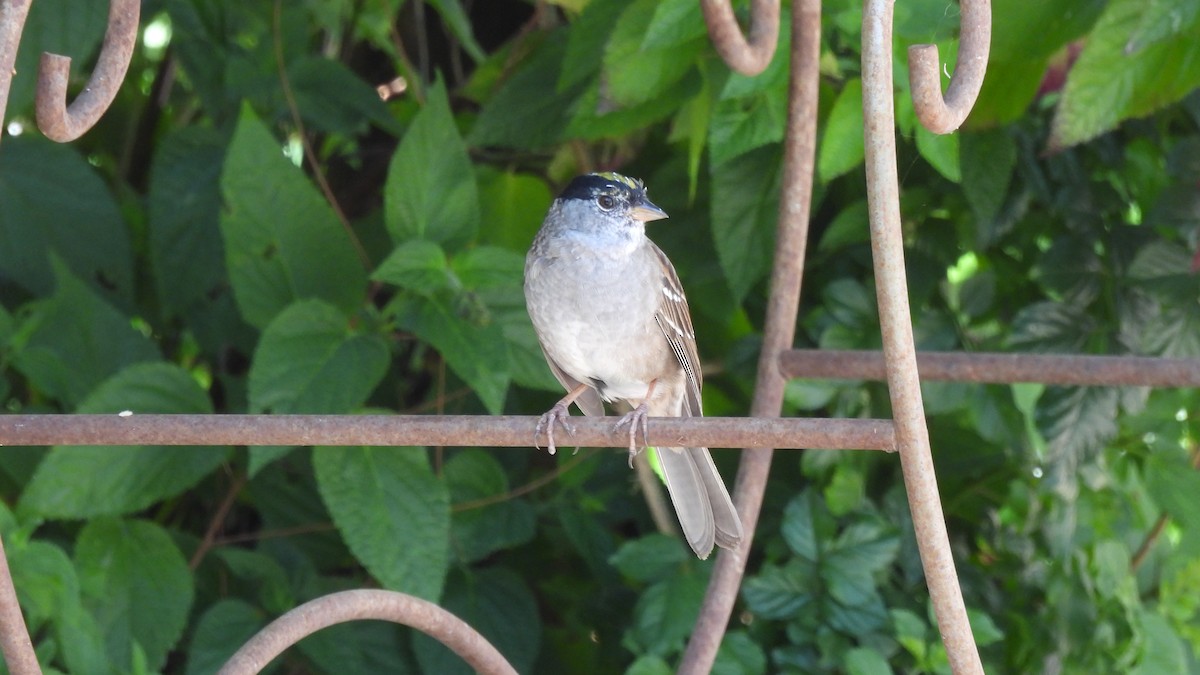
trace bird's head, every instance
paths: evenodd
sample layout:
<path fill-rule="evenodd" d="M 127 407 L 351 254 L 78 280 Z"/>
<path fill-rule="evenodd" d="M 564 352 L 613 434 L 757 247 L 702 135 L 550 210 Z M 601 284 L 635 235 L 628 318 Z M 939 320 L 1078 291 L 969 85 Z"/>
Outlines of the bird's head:
<path fill-rule="evenodd" d="M 562 191 L 556 201 L 567 228 L 590 234 L 603 234 L 607 232 L 626 235 L 636 232 L 641 234 L 645 222 L 669 217 L 666 212 L 649 200 L 642 181 L 611 172 L 586 174 L 575 178 Z"/>

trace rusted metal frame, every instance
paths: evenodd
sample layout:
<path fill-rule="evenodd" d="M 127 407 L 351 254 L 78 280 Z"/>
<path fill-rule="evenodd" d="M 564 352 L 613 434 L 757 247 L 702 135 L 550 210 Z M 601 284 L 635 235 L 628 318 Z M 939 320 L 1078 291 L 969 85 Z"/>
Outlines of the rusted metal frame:
<path fill-rule="evenodd" d="M 58 142 L 67 142 L 78 138 L 95 124 L 112 103 L 126 74 L 137 39 L 141 0 L 110 0 L 108 25 L 96 66 L 85 88 L 69 107 L 66 103 L 71 61 L 69 57 L 46 53 L 41 58 L 35 106 L 38 126 L 47 137 Z"/>
<path fill-rule="evenodd" d="M 306 637 L 324 628 L 341 623 L 362 620 L 382 620 L 409 626 L 434 638 L 461 657 L 477 672 L 486 675 L 516 675 L 517 671 L 491 643 L 461 619 L 435 604 L 403 593 L 374 589 L 342 591 L 323 596 L 296 607 L 273 621 L 241 647 L 219 671 L 217 675 L 252 675 L 259 672 L 286 649 Z"/>
<path fill-rule="evenodd" d="M 0 646 L 9 672 L 15 675 L 40 675 L 41 671 L 20 607 L 2 542 L 0 542 Z"/>
<path fill-rule="evenodd" d="M 991 29 L 990 0 L 964 0 L 961 4 L 960 39 L 955 70 L 944 97 L 941 88 L 942 72 L 938 48 L 934 45 L 914 45 L 909 48 L 909 75 L 914 106 L 918 119 L 926 129 L 939 134 L 951 133 L 962 125 L 978 97 L 986 69 L 990 45 Z"/>
<path fill-rule="evenodd" d="M 916 357 L 920 380 L 985 383 L 1035 383 L 1070 386 L 1115 386 L 1200 387 L 1200 359 L 1087 355 L 941 352 L 917 352 Z M 886 380 L 884 355 L 878 351 L 822 350 L 790 350 L 780 355 L 780 369 L 788 378 Z"/>
<path fill-rule="evenodd" d="M 3 125 L 21 35 L 32 0 L 0 0 L 0 126 Z M 0 137 L 3 131 L 0 127 Z"/>
<path fill-rule="evenodd" d="M 893 0 L 867 0 L 864 5 L 863 28 L 863 103 L 866 150 L 866 175 L 873 263 L 888 384 L 900 457 L 917 543 L 936 618 L 951 667 L 958 674 L 983 673 L 982 666 L 969 623 L 944 520 L 923 409 L 908 299 L 901 225 L 895 143 L 892 56 Z"/>
<path fill-rule="evenodd" d="M 748 76 L 753 76 L 762 72 L 771 62 L 777 44 L 780 19 L 780 9 L 779 0 L 752 0 L 749 39 L 744 36 L 733 12 L 730 0 L 701 0 L 701 6 L 711 40 L 717 52 L 732 70 Z"/>
<path fill-rule="evenodd" d="M 811 202 L 816 141 L 817 98 L 819 71 L 821 14 L 820 0 L 796 0 L 792 6 L 792 47 L 783 177 L 772 276 L 751 416 L 759 420 L 779 417 L 787 378 L 778 370 L 778 356 L 793 344 L 801 287 Z M 677 672 L 689 674 L 709 673 L 712 667 L 741 584 L 760 512 L 774 448 L 784 447 L 785 443 L 748 444 L 742 457 L 733 495 L 747 537 L 737 551 L 720 551 L 693 633 Z M 787 445 L 804 444 L 799 438 L 791 440 Z"/>
<path fill-rule="evenodd" d="M 73 414 L 69 415 L 0 415 L 0 437 L 5 445 L 36 446 L 61 445 L 259 445 L 482 446 L 532 448 L 536 416 L 334 415 Z M 669 447 L 684 446 L 732 447 L 767 445 L 784 448 L 854 448 L 868 450 L 892 450 L 895 444 L 890 420 L 849 419 L 781 419 L 777 418 L 650 418 L 648 445 Z M 612 419 L 577 417 L 571 419 L 574 435 L 558 431 L 556 439 L 562 447 L 628 447 L 628 431 L 615 429 Z M 544 436 L 537 441 L 545 446 Z"/>

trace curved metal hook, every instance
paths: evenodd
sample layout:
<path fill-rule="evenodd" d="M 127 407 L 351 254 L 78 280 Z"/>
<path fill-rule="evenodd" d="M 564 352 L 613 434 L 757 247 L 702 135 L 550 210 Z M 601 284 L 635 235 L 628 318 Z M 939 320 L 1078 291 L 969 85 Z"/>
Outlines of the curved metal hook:
<path fill-rule="evenodd" d="M 934 45 L 914 45 L 909 48 L 909 72 L 913 102 L 917 116 L 923 126 L 931 132 L 942 134 L 950 133 L 962 125 L 978 97 L 986 70 L 990 46 L 991 26 L 990 0 L 961 0 L 960 44 L 957 64 L 944 98 L 941 91 L 941 72 L 938 48 Z"/>
<path fill-rule="evenodd" d="M 778 39 L 780 11 L 779 0 L 752 0 L 749 41 L 744 36 L 731 7 L 730 0 L 701 0 L 701 6 L 710 36 L 717 51 L 730 68 L 743 75 L 752 76 L 759 74 L 768 66 L 774 54 Z"/>
<path fill-rule="evenodd" d="M 140 0 L 110 0 L 108 26 L 96 68 L 83 91 L 68 108 L 66 102 L 71 58 L 45 52 L 41 58 L 35 105 L 38 126 L 47 137 L 58 142 L 66 142 L 76 139 L 92 127 L 110 106 L 127 71 L 137 37 L 140 12 Z"/>

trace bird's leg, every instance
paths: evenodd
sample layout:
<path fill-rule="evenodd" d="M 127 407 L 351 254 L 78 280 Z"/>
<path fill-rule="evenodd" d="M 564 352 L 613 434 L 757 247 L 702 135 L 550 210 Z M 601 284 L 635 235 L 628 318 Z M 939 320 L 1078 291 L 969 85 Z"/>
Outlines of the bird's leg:
<path fill-rule="evenodd" d="M 646 395 L 642 402 L 618 421 L 614 428 L 619 430 L 622 426 L 629 425 L 629 465 L 632 469 L 634 459 L 640 451 L 636 443 L 636 433 L 640 427 L 643 437 L 643 447 L 648 444 L 648 402 L 652 396 L 657 383 L 657 379 L 650 381 Z"/>
<path fill-rule="evenodd" d="M 570 417 L 569 406 L 590 387 L 585 384 L 580 384 L 555 404 L 551 409 L 541 416 L 535 428 L 534 436 L 535 448 L 540 449 L 538 442 L 539 435 L 545 430 L 548 443 L 547 451 L 552 455 L 556 453 L 556 446 L 554 440 L 554 427 L 556 423 L 560 425 L 570 434 L 575 434 L 575 428 L 567 421 Z"/>

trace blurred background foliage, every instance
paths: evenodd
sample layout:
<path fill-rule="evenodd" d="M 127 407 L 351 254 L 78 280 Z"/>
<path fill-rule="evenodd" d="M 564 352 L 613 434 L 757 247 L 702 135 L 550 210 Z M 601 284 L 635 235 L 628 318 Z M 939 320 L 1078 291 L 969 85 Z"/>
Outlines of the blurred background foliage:
<path fill-rule="evenodd" d="M 29 14 L 0 150 L 0 398 L 9 412 L 542 413 L 560 394 L 537 349 L 520 293 L 523 254 L 557 188 L 580 171 L 614 169 L 643 178 L 671 217 L 650 232 L 674 260 L 690 297 L 706 373 L 708 415 L 745 415 L 752 393 L 778 198 L 787 79 L 788 2 L 778 56 L 760 77 L 733 75 L 713 53 L 695 0 L 145 0 L 140 44 L 118 101 L 93 132 L 65 147 L 40 138 L 30 119 L 37 56 L 43 49 L 73 55 L 80 87 L 103 31 L 103 0 L 37 0 Z M 0 526 L 39 656 L 50 671 L 208 673 L 276 614 L 327 591 L 378 585 L 436 600 L 482 630 L 522 673 L 669 673 L 690 631 L 712 566 L 655 529 L 622 455 L 489 448 L 4 448 Z M 980 101 L 962 132 L 938 138 L 916 125 L 903 68 L 896 68 L 902 202 L 914 327 L 921 349 L 1200 356 L 1200 6 L 1189 0 L 995 2 L 991 64 Z M 1200 458 L 1195 390 L 927 384 L 924 392 L 945 510 L 975 634 L 988 672 L 1200 672 Z M 779 452 L 743 588 L 714 673 L 947 673 L 928 604 L 896 456 L 851 451 Z M 858 0 L 824 4 L 817 175 L 798 347 L 878 348 L 864 193 Z M 440 645 L 387 624 L 342 625 L 309 638 L 271 667 L 271 672 L 466 672 Z M 788 386 L 785 415 L 888 417 L 887 393 L 880 383 L 797 380 Z M 935 42 L 953 64 L 959 7 L 944 0 L 911 0 L 896 5 L 896 62 L 910 43 Z M 716 452 L 731 482 L 737 453 Z"/>

